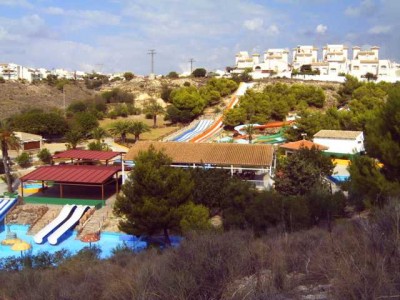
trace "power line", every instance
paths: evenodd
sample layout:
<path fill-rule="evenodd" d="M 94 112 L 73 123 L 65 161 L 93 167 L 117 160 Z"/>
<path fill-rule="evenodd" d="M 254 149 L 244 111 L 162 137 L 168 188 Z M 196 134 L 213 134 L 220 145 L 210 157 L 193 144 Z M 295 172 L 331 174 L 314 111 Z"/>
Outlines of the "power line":
<path fill-rule="evenodd" d="M 196 61 L 192 58 L 189 60 L 190 64 L 190 69 L 192 75 L 193 69 L 193 62 L 194 62 Z"/>
<path fill-rule="evenodd" d="M 154 55 L 156 54 L 155 49 L 150 49 L 148 53 L 147 54 L 151 55 L 151 74 L 154 74 Z"/>

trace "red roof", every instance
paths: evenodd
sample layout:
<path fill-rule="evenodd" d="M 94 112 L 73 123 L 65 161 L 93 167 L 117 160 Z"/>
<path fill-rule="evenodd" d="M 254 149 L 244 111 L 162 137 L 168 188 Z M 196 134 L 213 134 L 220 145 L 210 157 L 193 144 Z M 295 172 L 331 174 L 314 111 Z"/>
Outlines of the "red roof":
<path fill-rule="evenodd" d="M 314 147 L 319 150 L 327 150 L 329 147 L 324 146 L 313 142 L 308 140 L 298 140 L 300 141 L 291 142 L 280 145 L 280 149 L 281 148 L 289 150 L 298 150 L 301 148 L 305 148 L 310 149 L 313 147 Z"/>
<path fill-rule="evenodd" d="M 53 158 L 74 159 L 96 160 L 109 160 L 121 154 L 120 152 L 106 151 L 81 150 L 76 149 L 72 149 L 72 150 L 63 151 L 63 152 L 53 155 Z"/>
<path fill-rule="evenodd" d="M 67 183 L 77 183 L 96 184 L 100 184 L 104 183 L 116 173 L 122 169 L 120 167 L 106 166 L 97 166 L 75 165 L 56 165 L 54 166 L 44 166 L 37 169 L 28 174 L 25 175 L 20 178 L 21 181 L 35 180 L 42 181 L 51 181 Z"/>

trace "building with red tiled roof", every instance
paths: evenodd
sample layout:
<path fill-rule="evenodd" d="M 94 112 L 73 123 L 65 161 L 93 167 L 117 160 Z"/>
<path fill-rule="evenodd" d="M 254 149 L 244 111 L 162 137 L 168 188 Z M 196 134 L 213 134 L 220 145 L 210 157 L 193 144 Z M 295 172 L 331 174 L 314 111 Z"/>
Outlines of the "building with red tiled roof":
<path fill-rule="evenodd" d="M 327 150 L 330 148 L 329 147 L 315 143 L 311 141 L 307 140 L 298 140 L 300 141 L 291 142 L 280 145 L 279 147 L 285 150 L 285 153 L 286 155 L 294 152 L 297 151 L 302 148 L 312 149 L 313 147 L 321 151 Z"/>

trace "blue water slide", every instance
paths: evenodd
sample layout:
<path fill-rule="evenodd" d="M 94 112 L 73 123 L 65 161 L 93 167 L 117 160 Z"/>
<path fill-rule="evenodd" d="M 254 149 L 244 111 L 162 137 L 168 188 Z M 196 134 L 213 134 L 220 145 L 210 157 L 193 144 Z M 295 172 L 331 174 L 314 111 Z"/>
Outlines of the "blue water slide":
<path fill-rule="evenodd" d="M 197 135 L 201 133 L 210 126 L 213 122 L 213 120 L 201 120 L 197 125 L 196 127 L 192 129 L 187 131 L 177 138 L 173 141 L 184 142 L 189 140 L 192 138 Z"/>
<path fill-rule="evenodd" d="M 10 210 L 16 203 L 17 202 L 17 198 L 0 198 L 1 199 L 0 206 L 0 222 L 3 221 L 7 214 Z"/>

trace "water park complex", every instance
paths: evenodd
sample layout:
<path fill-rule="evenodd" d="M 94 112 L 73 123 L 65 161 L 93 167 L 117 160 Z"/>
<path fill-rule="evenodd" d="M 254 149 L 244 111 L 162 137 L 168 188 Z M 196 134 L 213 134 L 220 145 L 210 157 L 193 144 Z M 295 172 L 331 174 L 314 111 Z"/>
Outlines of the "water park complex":
<path fill-rule="evenodd" d="M 335 153 L 350 154 L 363 151 L 363 133 L 354 131 L 322 130 L 314 136 L 314 141 L 302 140 L 285 144 L 284 130 L 296 120 L 291 120 L 261 124 L 251 124 L 236 126 L 233 134 L 228 135 L 223 131 L 222 114 L 212 119 L 199 119 L 160 141 L 137 141 L 127 152 L 78 150 L 67 150 L 53 155 L 51 165 L 40 166 L 19 178 L 20 186 L 17 192 L 4 194 L 0 201 L 0 258 L 14 255 L 21 251 L 30 251 L 35 254 L 41 251 L 53 252 L 64 248 L 74 252 L 94 242 L 102 249 L 103 258 L 109 256 L 112 249 L 120 245 L 128 245 L 137 251 L 146 248 L 147 244 L 142 238 L 124 234 L 117 231 L 103 231 L 104 222 L 112 222 L 112 207 L 116 197 L 125 181 L 129 172 L 134 166 L 137 155 L 151 146 L 158 150 L 163 150 L 172 160 L 171 166 L 179 168 L 219 168 L 227 170 L 230 174 L 251 182 L 259 189 L 270 189 L 273 185 L 273 176 L 276 165 L 276 152 L 280 147 L 287 156 L 303 147 L 309 148 L 315 147 L 328 154 Z M 18 224 L 6 222 L 6 216 L 23 203 L 25 205 L 41 205 L 49 209 L 31 224 Z M 335 183 L 348 179 L 346 169 L 348 161 L 337 160 L 337 174 L 330 179 Z M 233 107 L 238 102 L 238 98 L 253 84 L 242 84 L 225 109 Z M 247 129 L 248 125 L 254 128 L 255 133 L 251 141 Z"/>

